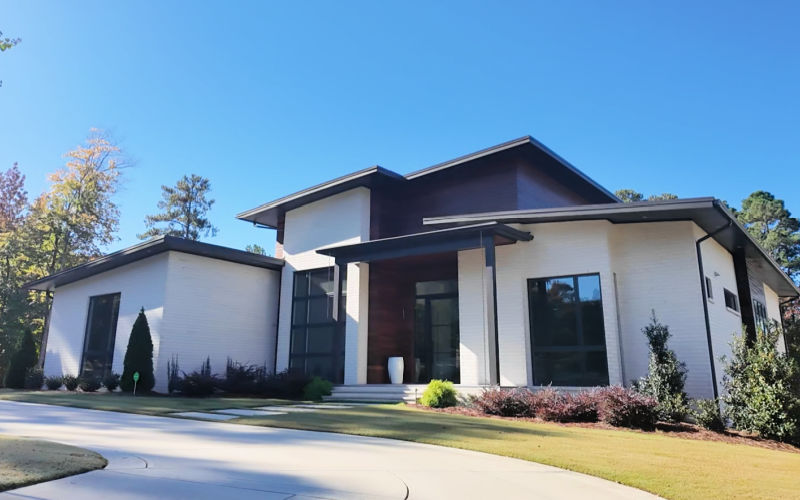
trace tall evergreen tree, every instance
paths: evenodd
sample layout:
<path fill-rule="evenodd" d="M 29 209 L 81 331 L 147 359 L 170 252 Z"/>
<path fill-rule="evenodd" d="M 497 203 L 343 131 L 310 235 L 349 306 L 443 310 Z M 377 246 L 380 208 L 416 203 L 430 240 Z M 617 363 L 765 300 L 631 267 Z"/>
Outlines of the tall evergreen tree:
<path fill-rule="evenodd" d="M 660 420 L 676 422 L 682 420 L 688 412 L 688 399 L 684 389 L 686 377 L 686 369 L 684 363 L 679 362 L 674 351 L 668 348 L 667 343 L 671 335 L 667 326 L 659 323 L 653 310 L 650 323 L 641 330 L 647 338 L 650 352 L 649 356 L 648 375 L 635 383 L 635 388 L 639 391 L 655 398 L 658 402 L 657 410 Z"/>
<path fill-rule="evenodd" d="M 137 392 L 148 392 L 154 387 L 155 383 L 153 365 L 153 345 L 148 322 L 143 307 L 135 320 L 130 336 L 124 360 L 123 372 L 120 382 L 120 387 L 123 391 L 132 392 L 134 388 L 134 373 L 138 372 L 140 377 L 136 386 Z"/>
<path fill-rule="evenodd" d="M 632 202 L 651 201 L 657 201 L 677 199 L 677 195 L 670 193 L 655 194 L 649 195 L 646 199 L 643 194 L 632 189 L 622 189 L 615 191 L 615 195 L 624 202 L 628 203 Z"/>
<path fill-rule="evenodd" d="M 163 235 L 175 236 L 192 240 L 197 240 L 202 236 L 216 236 L 217 228 L 213 226 L 207 217 L 208 212 L 216 200 L 206 198 L 211 190 L 210 181 L 206 178 L 192 174 L 180 179 L 174 187 L 161 185 L 162 198 L 158 203 L 158 207 L 162 212 L 158 214 L 146 216 L 145 222 L 147 231 L 137 236 L 142 239 Z"/>
<path fill-rule="evenodd" d="M 4 378 L 4 383 L 5 387 L 21 389 L 25 387 L 25 379 L 27 371 L 36 364 L 37 358 L 35 341 L 32 333 L 29 329 L 24 332 L 21 343 L 15 352 L 12 357 Z"/>

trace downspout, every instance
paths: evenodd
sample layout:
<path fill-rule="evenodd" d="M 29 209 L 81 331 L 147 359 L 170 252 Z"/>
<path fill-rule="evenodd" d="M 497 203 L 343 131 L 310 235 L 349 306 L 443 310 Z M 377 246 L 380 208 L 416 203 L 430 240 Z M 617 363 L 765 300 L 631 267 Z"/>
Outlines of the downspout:
<path fill-rule="evenodd" d="M 719 397 L 717 385 L 717 381 L 713 351 L 710 321 L 707 292 L 705 278 L 701 248 L 701 244 L 706 240 L 733 226 L 730 219 L 727 224 L 695 241 L 696 247 L 697 258 L 703 303 L 707 342 L 711 372 L 713 393 L 715 401 Z"/>

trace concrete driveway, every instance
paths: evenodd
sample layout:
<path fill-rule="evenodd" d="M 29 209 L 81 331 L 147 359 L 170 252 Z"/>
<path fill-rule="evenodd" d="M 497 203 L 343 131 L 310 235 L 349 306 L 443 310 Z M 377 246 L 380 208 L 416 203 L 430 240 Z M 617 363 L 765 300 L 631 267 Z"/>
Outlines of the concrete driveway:
<path fill-rule="evenodd" d="M 590 498 L 594 500 L 656 498 L 644 492 L 592 477 L 534 463 L 486 454 L 427 445 L 375 438 L 127 414 L 53 406 L 0 401 L 0 433 L 51 440 L 95 450 L 110 460 L 106 469 L 6 492 L 0 498 L 95 499 L 189 498 L 193 500 L 226 498 L 247 499 L 371 498 L 412 499 L 474 498 L 541 499 Z"/>

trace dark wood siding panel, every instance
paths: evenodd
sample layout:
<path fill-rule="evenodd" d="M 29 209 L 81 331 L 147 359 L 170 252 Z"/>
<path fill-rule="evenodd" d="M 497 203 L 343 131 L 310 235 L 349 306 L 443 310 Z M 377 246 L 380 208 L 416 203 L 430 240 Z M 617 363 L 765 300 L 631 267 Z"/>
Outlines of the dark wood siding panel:
<path fill-rule="evenodd" d="M 370 262 L 369 281 L 369 307 L 367 357 L 367 383 L 389 383 L 387 361 L 390 356 L 403 356 L 405 362 L 404 379 L 409 381 L 414 370 L 414 323 L 415 283 L 419 281 L 457 279 L 457 253 L 452 253 Z"/>
<path fill-rule="evenodd" d="M 593 201 L 562 181 L 555 178 L 544 168 L 540 165 L 535 165 L 525 161 L 518 162 L 516 183 L 517 193 L 517 209 L 532 209 L 560 207 L 592 203 Z"/>

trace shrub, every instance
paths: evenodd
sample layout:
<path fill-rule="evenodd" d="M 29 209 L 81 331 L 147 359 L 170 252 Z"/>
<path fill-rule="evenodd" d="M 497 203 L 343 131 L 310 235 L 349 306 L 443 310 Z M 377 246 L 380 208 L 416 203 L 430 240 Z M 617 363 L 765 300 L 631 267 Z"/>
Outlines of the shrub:
<path fill-rule="evenodd" d="M 609 386 L 597 390 L 595 394 L 598 402 L 598 416 L 601 421 L 614 426 L 636 428 L 647 430 L 653 430 L 658 419 L 657 406 L 658 402 L 653 398 L 631 389 L 627 389 L 619 386 Z"/>
<path fill-rule="evenodd" d="M 431 380 L 423 394 L 420 403 L 425 406 L 436 408 L 443 408 L 457 405 L 457 393 L 452 382 L 440 380 Z"/>
<path fill-rule="evenodd" d="M 74 391 L 78 388 L 79 381 L 77 377 L 70 375 L 65 375 L 62 377 L 62 381 L 66 389 L 70 391 Z"/>
<path fill-rule="evenodd" d="M 734 428 L 745 431 L 757 433 L 763 437 L 783 441 L 800 441 L 800 391 L 797 386 L 797 372 L 798 368 L 791 358 L 777 351 L 777 342 L 780 334 L 776 328 L 757 329 L 756 338 L 748 345 L 745 334 L 737 335 L 731 345 L 733 354 L 730 360 L 723 358 L 725 374 L 723 380 L 726 392 L 722 399 L 726 406 L 726 414 L 732 421 Z"/>
<path fill-rule="evenodd" d="M 251 365 L 246 365 L 232 360 L 228 358 L 227 362 L 225 379 L 221 382 L 221 388 L 227 392 L 239 394 L 254 394 L 258 393 L 259 381 L 263 380 L 265 376 L 265 369 L 263 366 Z"/>
<path fill-rule="evenodd" d="M 671 422 L 678 422 L 683 420 L 689 412 L 688 399 L 684 389 L 686 377 L 686 372 L 685 364 L 678 362 L 675 352 L 667 347 L 667 342 L 671 335 L 667 326 L 659 323 L 653 310 L 650 324 L 641 330 L 647 338 L 650 352 L 649 356 L 648 375 L 634 383 L 634 388 L 643 394 L 653 397 L 658 401 L 657 411 L 659 420 Z"/>
<path fill-rule="evenodd" d="M 103 384 L 109 392 L 113 392 L 119 385 L 120 379 L 120 375 L 115 373 L 109 373 L 103 378 L 102 382 Z"/>
<path fill-rule="evenodd" d="M 39 368 L 34 367 L 28 369 L 26 373 L 25 382 L 25 388 L 32 390 L 41 390 L 44 383 L 44 378 L 43 371 Z"/>
<path fill-rule="evenodd" d="M 219 379 L 211 373 L 210 358 L 207 358 L 199 370 L 187 375 L 185 373 L 180 383 L 181 393 L 186 396 L 195 397 L 207 397 L 214 393 L 215 389 L 219 383 Z"/>
<path fill-rule="evenodd" d="M 305 387 L 309 384 L 310 378 L 302 373 L 284 371 L 275 374 L 265 375 L 257 382 L 256 386 L 255 393 L 264 397 L 291 399 L 299 399 L 303 397 Z"/>
<path fill-rule="evenodd" d="M 21 389 L 25 388 L 26 377 L 28 369 L 33 368 L 37 361 L 35 342 L 31 330 L 26 330 L 22 338 L 19 346 L 12 356 L 5 374 L 4 381 L 4 387 Z"/>
<path fill-rule="evenodd" d="M 45 378 L 45 383 L 46 387 L 50 390 L 57 390 L 63 385 L 63 381 L 61 376 L 50 376 Z"/>
<path fill-rule="evenodd" d="M 725 429 L 725 424 L 721 416 L 718 401 L 714 399 L 701 399 L 695 401 L 696 408 L 693 412 L 693 415 L 698 425 L 706 429 L 718 432 L 723 432 Z"/>
<path fill-rule="evenodd" d="M 80 389 L 84 392 L 95 392 L 102 387 L 102 383 L 101 378 L 93 375 L 84 374 L 79 379 L 79 384 Z"/>
<path fill-rule="evenodd" d="M 596 393 L 592 391 L 584 391 L 576 394 L 566 393 L 560 393 L 548 388 L 534 394 L 534 411 L 536 416 L 545 420 L 563 422 L 596 422 L 598 418 L 598 403 Z"/>
<path fill-rule="evenodd" d="M 531 403 L 535 396 L 525 389 L 516 389 L 512 390 L 497 388 L 493 388 L 485 390 L 473 400 L 473 404 L 484 413 L 491 415 L 495 415 L 509 417 L 530 417 L 534 416 L 534 410 Z"/>
<path fill-rule="evenodd" d="M 138 392 L 149 392 L 155 385 L 153 369 L 153 346 L 149 327 L 143 307 L 133 325 L 125 355 L 123 373 L 120 380 L 120 386 L 123 391 L 130 392 L 134 391 L 134 384 Z M 140 373 L 138 383 L 134 383 L 133 374 L 136 372 Z"/>
<path fill-rule="evenodd" d="M 171 394 L 176 391 L 180 391 L 181 378 L 180 373 L 178 359 L 177 355 L 173 355 L 171 359 L 169 359 L 167 363 L 168 381 L 168 393 Z"/>
<path fill-rule="evenodd" d="M 332 394 L 331 393 L 333 385 L 330 381 L 315 376 L 304 388 L 304 399 L 316 401 L 321 401 L 323 396 Z"/>

